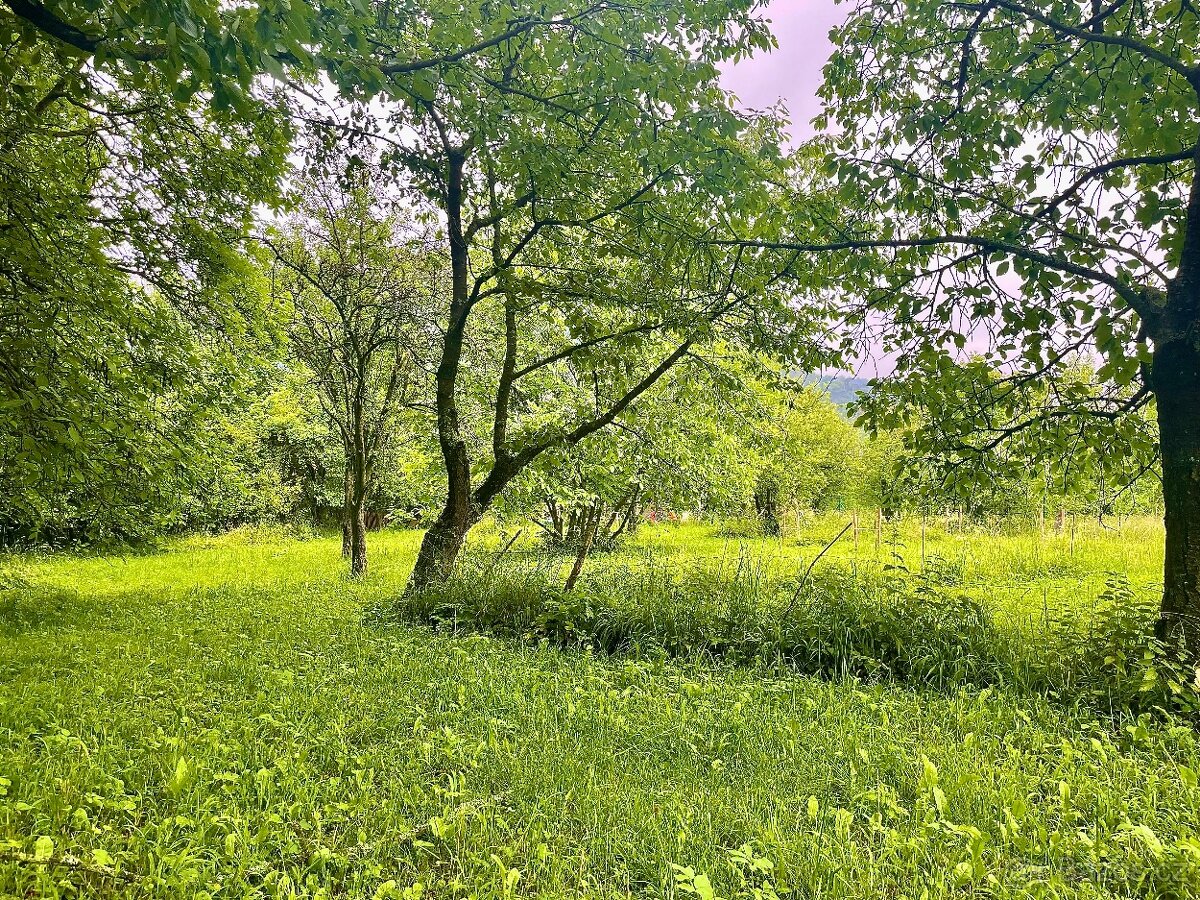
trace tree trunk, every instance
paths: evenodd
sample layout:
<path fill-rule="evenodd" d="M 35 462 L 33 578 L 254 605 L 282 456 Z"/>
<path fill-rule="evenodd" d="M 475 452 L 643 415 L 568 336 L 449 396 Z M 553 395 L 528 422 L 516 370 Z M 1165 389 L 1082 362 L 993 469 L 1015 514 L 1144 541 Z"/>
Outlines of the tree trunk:
<path fill-rule="evenodd" d="M 594 509 L 588 508 L 585 512 L 585 522 L 580 540 L 577 554 L 572 568 L 564 587 L 564 592 L 570 592 L 575 585 L 581 573 L 594 539 L 601 514 L 599 502 Z"/>
<path fill-rule="evenodd" d="M 1158 633 L 1161 639 L 1184 647 L 1191 661 L 1200 660 L 1200 351 L 1190 337 L 1157 346 L 1154 352 L 1151 374 L 1158 412 L 1165 519 L 1165 548 L 1164 589 Z"/>
<path fill-rule="evenodd" d="M 350 514 L 347 518 L 350 542 L 350 575 L 355 578 L 365 575 L 367 568 L 366 525 L 366 508 L 367 486 L 369 478 L 368 465 L 362 445 L 362 437 L 360 428 L 357 445 L 349 452 L 347 468 L 351 475 L 348 481 Z M 361 416 L 358 421 L 361 426 Z"/>
<path fill-rule="evenodd" d="M 365 575 L 367 570 L 366 526 L 364 508 L 360 503 L 353 511 L 350 521 L 351 543 L 351 559 L 350 570 L 351 576 L 356 578 Z"/>
<path fill-rule="evenodd" d="M 446 509 L 424 535 L 415 565 L 405 593 L 417 593 L 449 577 L 472 523 L 458 521 L 452 516 L 447 516 Z"/>
<path fill-rule="evenodd" d="M 447 147 L 448 162 L 445 204 L 451 271 L 451 299 L 448 326 L 443 339 L 442 351 L 436 375 L 436 402 L 438 438 L 447 477 L 447 494 L 442 512 L 425 534 L 405 594 L 416 593 L 448 577 L 468 532 L 477 519 L 471 487 L 471 463 L 467 444 L 461 433 L 456 388 L 467 321 L 471 308 L 469 300 L 469 246 L 463 231 L 463 174 L 466 156 L 462 151 Z"/>
<path fill-rule="evenodd" d="M 631 535 L 635 534 L 640 523 L 641 517 L 641 495 L 639 489 L 635 489 L 631 496 L 618 533 L 627 533 Z"/>
<path fill-rule="evenodd" d="M 755 489 L 754 497 L 755 509 L 763 531 L 767 536 L 778 537 L 781 533 L 778 505 L 778 494 L 775 484 L 767 480 L 760 480 Z"/>
<path fill-rule="evenodd" d="M 354 514 L 353 505 L 353 479 L 349 455 L 347 455 L 344 484 L 344 497 L 342 521 L 342 556 L 347 559 L 351 558 L 352 554 L 353 539 L 351 522 Z"/>
<path fill-rule="evenodd" d="M 546 503 L 551 525 L 551 529 L 554 540 L 561 545 L 565 539 L 563 518 L 557 502 L 552 497 L 546 497 Z"/>

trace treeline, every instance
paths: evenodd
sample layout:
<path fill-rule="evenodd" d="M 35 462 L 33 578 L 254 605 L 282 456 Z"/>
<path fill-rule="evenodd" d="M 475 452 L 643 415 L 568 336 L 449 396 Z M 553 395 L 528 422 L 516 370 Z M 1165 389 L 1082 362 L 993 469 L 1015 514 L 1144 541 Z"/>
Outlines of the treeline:
<path fill-rule="evenodd" d="M 78 272 L 79 294 L 17 291 L 8 343 L 25 351 L 6 409 L 24 421 L 0 436 L 0 545 L 7 547 L 146 541 L 167 534 L 275 521 L 341 529 L 353 572 L 367 569 L 366 532 L 386 524 L 428 528 L 448 505 L 447 468 L 438 423 L 448 412 L 437 392 L 455 280 L 443 230 L 392 188 L 387 163 L 368 146 L 348 148 L 325 128 L 314 128 L 299 145 L 305 162 L 280 200 L 284 212 L 237 243 L 226 232 L 204 232 L 198 251 L 216 256 L 205 278 L 175 285 L 195 306 L 168 303 L 149 283 L 156 247 L 139 249 L 145 271 L 131 279 L 125 263 L 103 252 Z M 558 430 L 497 495 L 491 514 L 537 531 L 550 545 L 578 551 L 610 546 L 646 519 L 697 516 L 743 534 L 780 535 L 805 511 L 873 509 L 888 518 L 914 513 L 976 520 L 1084 515 L 1099 519 L 1161 509 L 1161 493 L 1146 448 L 1073 447 L 1069 466 L 1029 467 L 1046 433 L 1001 443 L 929 449 L 920 439 L 935 424 L 979 408 L 978 388 L 1004 381 L 999 371 L 978 359 L 955 368 L 935 416 L 927 401 L 886 380 L 846 405 L 727 328 L 695 343 L 584 440 L 564 440 L 558 421 L 583 420 L 612 401 L 613 389 L 672 349 L 653 320 L 608 331 L 590 284 L 568 283 L 574 305 L 524 309 L 530 321 L 519 331 L 510 287 L 498 287 L 472 309 L 478 338 L 465 343 L 453 407 L 468 459 L 495 458 L 499 419 L 522 422 L 527 442 Z M 602 272 L 614 294 L 647 289 L 646 273 L 611 264 Z M 1059 384 L 1093 384 L 1096 373 L 1079 363 Z M 75 191 L 97 190 L 97 175 L 71 171 Z M 544 288 L 528 275 L 522 289 L 538 299 Z M 485 269 L 487 255 L 478 247 L 466 262 Z M 78 240 L 98 239 L 81 225 Z"/>
<path fill-rule="evenodd" d="M 416 215 L 410 202 L 387 190 L 387 172 L 367 148 L 348 154 L 319 129 L 308 136 L 306 162 L 284 199 L 286 212 L 235 249 L 221 244 L 219 275 L 196 298 L 198 310 L 184 311 L 130 282 L 111 259 L 86 271 L 96 308 L 85 313 L 44 293 L 17 312 L 29 330 L 24 376 L 34 392 L 8 410 L 29 410 L 28 428 L 0 432 L 0 546 L 15 547 L 144 542 L 171 533 L 275 522 L 341 529 L 353 572 L 367 569 L 366 532 L 386 525 L 428 527 L 447 504 L 446 466 L 439 438 L 438 355 L 453 294 L 451 264 L 438 228 Z M 525 465 L 490 510 L 495 517 L 536 530 L 552 546 L 584 552 L 610 546 L 645 520 L 695 516 L 741 534 L 781 535 L 805 512 L 839 509 L 878 510 L 882 516 L 941 515 L 976 521 L 1085 515 L 1101 519 L 1161 510 L 1161 488 L 1144 454 L 1076 448 L 1069 467 L 1029 468 L 1033 449 L 1014 442 L 924 453 L 917 436 L 930 427 L 929 407 L 888 382 L 836 406 L 824 385 L 783 370 L 777 359 L 719 336 L 693 348 L 585 441 L 556 441 Z M 495 452 L 497 415 L 518 417 L 535 438 L 567 410 L 579 419 L 602 402 L 605 374 L 587 352 L 614 337 L 585 338 L 538 359 L 538 351 L 580 327 L 569 310 L 543 316 L 509 340 L 510 307 L 483 301 L 473 313 L 483 338 L 467 347 L 456 402 L 459 430 L 473 460 Z M 627 327 L 636 340 L 608 352 L 608 366 L 633 371 L 662 349 L 651 326 Z M 958 369 L 961 383 L 1000 381 L 999 371 L 975 360 Z M 534 359 L 515 374 L 531 376 L 522 389 L 498 398 L 496 385 L 514 374 L 515 359 Z M 969 411 L 978 401 L 950 395 L 943 403 Z M 1087 386 L 1095 374 L 1078 364 L 1070 377 Z"/>

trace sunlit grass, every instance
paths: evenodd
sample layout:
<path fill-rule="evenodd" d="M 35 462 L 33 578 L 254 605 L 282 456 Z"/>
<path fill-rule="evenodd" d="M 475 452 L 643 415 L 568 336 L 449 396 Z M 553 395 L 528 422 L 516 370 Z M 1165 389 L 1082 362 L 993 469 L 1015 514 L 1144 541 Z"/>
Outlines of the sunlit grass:
<path fill-rule="evenodd" d="M 642 548 L 657 554 L 721 564 L 745 555 L 782 570 L 805 569 L 848 524 L 858 522 L 826 551 L 817 566 L 836 567 L 873 575 L 899 563 L 913 573 L 939 566 L 953 568 L 965 592 L 981 601 L 998 615 L 1027 619 L 1043 616 L 1046 606 L 1052 611 L 1093 603 L 1111 573 L 1125 576 L 1136 591 L 1161 588 L 1163 528 L 1161 520 L 1146 517 L 1102 524 L 1093 519 L 1072 518 L 1058 531 L 1051 522 L 1044 530 L 1034 527 L 990 530 L 945 520 L 911 518 L 878 523 L 872 514 L 847 512 L 804 516 L 795 530 L 781 538 L 725 536 L 717 526 L 693 524 L 642 529 L 629 549 Z"/>
<path fill-rule="evenodd" d="M 297 540 L 275 531 L 178 540 L 160 554 L 13 559 L 0 603 L 0 896 L 367 897 L 671 896 L 712 885 L 720 897 L 1041 896 L 1195 896 L 1199 890 L 1200 752 L 1192 728 L 1153 716 L 1138 720 L 1007 689 L 918 691 L 900 684 L 813 679 L 691 659 L 562 651 L 548 645 L 407 626 L 363 626 L 363 611 L 397 598 L 418 544 L 415 532 L 372 534 L 372 573 L 360 584 L 345 579 L 337 539 Z M 991 580 L 1005 589 L 1037 570 L 1015 560 L 1051 560 L 1038 536 L 952 535 L 938 541 L 970 550 L 973 592 Z M 630 549 L 594 560 L 596 578 L 619 561 L 710 556 L 736 561 L 739 550 L 706 526 L 645 529 Z M 1153 546 L 1139 553 L 1096 533 L 1080 567 L 1088 579 L 1128 561 L 1130 579 L 1152 581 Z M 830 516 L 784 542 L 777 564 L 804 567 L 841 526 Z M 819 565 L 884 565 L 838 546 Z M 910 524 L 903 526 L 906 565 L 919 561 Z M 745 549 L 766 558 L 771 542 L 757 541 Z M 502 536 L 493 529 L 479 540 L 494 549 Z"/>

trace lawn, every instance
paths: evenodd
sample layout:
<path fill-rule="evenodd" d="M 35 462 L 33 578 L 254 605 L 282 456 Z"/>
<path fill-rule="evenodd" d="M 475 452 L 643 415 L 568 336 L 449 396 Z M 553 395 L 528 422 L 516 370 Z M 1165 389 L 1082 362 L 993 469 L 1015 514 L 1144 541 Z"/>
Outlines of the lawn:
<path fill-rule="evenodd" d="M 397 598 L 417 545 L 414 531 L 372 535 L 372 572 L 359 584 L 345 579 L 337 541 L 259 530 L 172 542 L 164 551 L 141 555 L 17 557 L 8 559 L 0 615 L 0 893 L 6 896 L 257 897 L 748 897 L 1191 897 L 1200 892 L 1200 748 L 1190 725 L 1153 712 L 1140 716 L 1005 685 L 937 688 L 888 679 L 806 677 L 771 666 L 714 661 L 709 655 L 567 650 L 536 635 L 497 636 L 470 625 L 370 624 Z M 925 557 L 952 561 L 960 589 L 1016 611 L 1093 599 L 1108 570 L 1123 572 L 1138 591 L 1153 586 L 1157 555 L 1154 530 L 1135 522 L 1120 534 L 1089 528 L 1070 535 L 925 534 Z M 764 567 L 803 569 L 841 526 L 829 517 L 784 542 L 727 540 L 707 526 L 647 528 L 627 550 L 593 560 L 596 579 L 651 557 L 664 567 L 754 558 Z M 855 555 L 852 538 L 832 548 L 818 567 L 884 569 L 894 543 L 909 570 L 921 569 L 918 523 L 883 536 L 878 560 L 868 522 Z"/>

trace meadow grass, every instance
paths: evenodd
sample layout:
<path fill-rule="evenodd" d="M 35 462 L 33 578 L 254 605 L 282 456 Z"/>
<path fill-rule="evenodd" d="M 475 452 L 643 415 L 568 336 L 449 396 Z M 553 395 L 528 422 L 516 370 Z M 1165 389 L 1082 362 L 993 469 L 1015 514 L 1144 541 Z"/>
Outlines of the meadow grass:
<path fill-rule="evenodd" d="M 914 573 L 934 566 L 954 571 L 964 592 L 981 600 L 998 616 L 1027 620 L 1044 615 L 1046 610 L 1079 609 L 1094 602 L 1112 573 L 1125 577 L 1136 591 L 1161 590 L 1163 531 L 1161 518 L 1142 517 L 1102 523 L 1093 518 L 1071 517 L 1058 530 L 1052 522 L 1042 529 L 1033 523 L 983 525 L 910 517 L 878 523 L 871 513 L 830 512 L 802 516 L 783 538 L 770 538 L 722 533 L 722 529 L 697 524 L 641 530 L 632 546 L 683 559 L 727 560 L 744 554 L 784 570 L 806 567 L 844 527 L 856 520 L 858 525 L 833 544 L 818 565 L 874 575 L 898 563 Z"/>
<path fill-rule="evenodd" d="M 372 573 L 358 584 L 345 579 L 337 542 L 263 530 L 175 541 L 163 552 L 140 555 L 17 557 L 8 559 L 0 615 L 0 893 L 6 896 L 255 897 L 747 897 L 1191 897 L 1200 892 L 1200 752 L 1193 727 L 1168 715 L 1134 715 L 1003 686 L 926 689 L 895 680 L 806 678 L 767 666 L 715 663 L 709 655 L 565 650 L 538 636 L 490 637 L 468 621 L 447 627 L 364 624 L 364 616 L 394 607 L 420 537 L 412 531 L 372 535 Z M 647 528 L 627 551 L 595 559 L 589 590 L 636 561 L 741 558 L 709 527 Z M 980 537 L 996 582 L 1027 577 L 1002 551 L 1004 536 Z M 1084 574 L 1118 568 L 1128 550 L 1098 535 Z M 803 534 L 769 565 L 801 570 L 821 547 Z M 503 535 L 481 533 L 477 547 L 496 548 Z M 829 553 L 830 565 L 868 567 Z M 1148 566 L 1126 573 L 1132 584 L 1151 573 Z"/>

